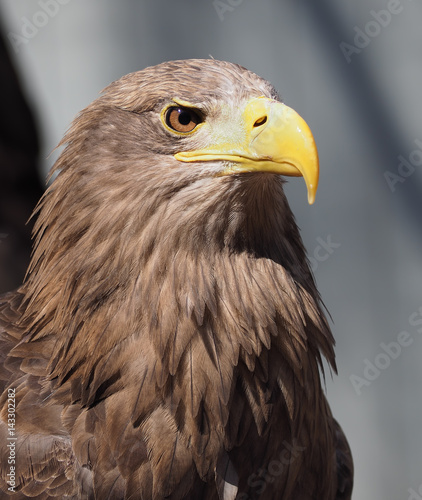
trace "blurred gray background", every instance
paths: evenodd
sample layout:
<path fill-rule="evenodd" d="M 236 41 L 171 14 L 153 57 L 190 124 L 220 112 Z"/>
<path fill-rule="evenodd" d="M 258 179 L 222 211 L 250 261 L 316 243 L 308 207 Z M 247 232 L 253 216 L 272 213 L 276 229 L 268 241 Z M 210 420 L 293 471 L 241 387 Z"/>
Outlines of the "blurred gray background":
<path fill-rule="evenodd" d="M 333 320 L 339 375 L 327 378 L 327 397 L 351 444 L 355 462 L 355 500 L 422 498 L 422 145 L 422 3 L 414 0 L 221 0 L 114 0 L 0 0 L 2 23 L 7 46 L 21 78 L 23 90 L 35 115 L 40 135 L 39 172 L 43 179 L 54 162 L 57 152 L 49 156 L 77 112 L 95 98 L 104 86 L 126 73 L 175 58 L 212 57 L 239 63 L 271 81 L 287 104 L 293 107 L 305 118 L 314 133 L 320 153 L 321 169 L 320 185 L 315 205 L 307 206 L 304 180 L 289 180 L 287 193 L 310 255 L 319 289 Z"/>

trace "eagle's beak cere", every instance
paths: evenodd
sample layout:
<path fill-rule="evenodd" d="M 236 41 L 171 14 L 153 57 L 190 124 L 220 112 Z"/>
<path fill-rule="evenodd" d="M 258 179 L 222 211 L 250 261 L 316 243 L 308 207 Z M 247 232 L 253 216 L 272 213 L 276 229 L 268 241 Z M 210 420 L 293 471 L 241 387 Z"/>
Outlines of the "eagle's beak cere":
<path fill-rule="evenodd" d="M 178 152 L 174 155 L 176 159 L 187 162 L 208 161 L 216 160 L 225 162 L 225 168 L 219 175 L 227 175 L 246 172 L 267 172 L 290 176 L 304 176 L 308 191 L 308 203 L 313 204 L 318 185 L 319 169 L 318 155 L 314 139 L 309 127 L 299 114 L 289 107 L 277 101 L 264 97 L 257 97 L 247 102 L 239 123 L 224 123 L 224 130 L 215 135 L 211 134 L 213 141 L 212 146 L 193 151 Z M 233 127 L 242 129 L 234 131 Z"/>

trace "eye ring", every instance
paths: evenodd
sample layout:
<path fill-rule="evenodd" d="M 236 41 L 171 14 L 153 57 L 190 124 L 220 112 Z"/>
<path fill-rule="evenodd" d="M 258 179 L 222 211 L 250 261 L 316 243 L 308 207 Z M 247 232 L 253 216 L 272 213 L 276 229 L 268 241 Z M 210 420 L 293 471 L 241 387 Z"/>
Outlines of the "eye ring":
<path fill-rule="evenodd" d="M 180 133 L 188 133 L 193 131 L 199 123 L 201 123 L 203 120 L 199 113 L 193 109 L 188 107 L 180 106 L 171 106 L 166 110 L 165 115 L 165 123 L 170 129 Z"/>

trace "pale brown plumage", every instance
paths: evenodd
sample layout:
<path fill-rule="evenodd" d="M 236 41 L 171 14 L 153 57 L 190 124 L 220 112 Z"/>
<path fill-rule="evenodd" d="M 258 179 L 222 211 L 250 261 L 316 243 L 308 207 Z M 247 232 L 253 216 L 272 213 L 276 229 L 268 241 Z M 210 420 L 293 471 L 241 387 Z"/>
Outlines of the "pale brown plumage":
<path fill-rule="evenodd" d="M 195 136 L 173 136 L 159 121 L 164 104 L 175 97 L 200 105 L 206 116 L 218 120 L 223 105 L 235 107 L 244 99 L 261 96 L 278 98 L 271 84 L 237 65 L 211 60 L 173 61 L 129 75 L 110 85 L 75 121 L 62 143 L 67 145 L 53 170 L 59 173 L 39 205 L 34 255 L 23 287 L 0 298 L 1 365 L 0 482 L 0 498 L 7 498 L 7 389 L 16 389 L 17 470 L 15 498 L 124 499 L 236 499 L 319 500 L 350 499 L 352 484 L 352 463 L 349 449 L 341 429 L 331 415 L 320 381 L 321 355 L 335 371 L 333 340 L 308 264 L 296 224 L 285 197 L 282 177 L 269 173 L 247 173 L 217 177 L 219 162 L 183 163 L 173 157 L 176 152 L 201 146 Z"/>

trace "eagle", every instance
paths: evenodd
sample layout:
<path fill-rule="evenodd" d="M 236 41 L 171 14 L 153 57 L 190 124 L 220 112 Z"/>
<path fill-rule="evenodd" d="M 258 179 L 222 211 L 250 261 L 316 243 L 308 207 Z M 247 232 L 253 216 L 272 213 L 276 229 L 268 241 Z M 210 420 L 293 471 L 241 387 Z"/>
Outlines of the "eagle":
<path fill-rule="evenodd" d="M 314 200 L 318 182 L 318 156 L 314 138 L 304 119 L 282 102 L 272 84 L 237 64 L 210 59 L 169 61 L 125 76 L 111 84 L 77 116 L 60 144 L 64 147 L 52 170 L 54 178 L 35 210 L 34 248 L 25 280 L 18 289 L 0 296 L 0 498 L 132 500 L 186 499 L 197 500 L 342 500 L 351 498 L 353 467 L 349 445 L 324 396 L 323 358 L 335 373 L 334 341 L 297 226 L 283 190 L 284 176 L 303 176 L 311 204 Z"/>

